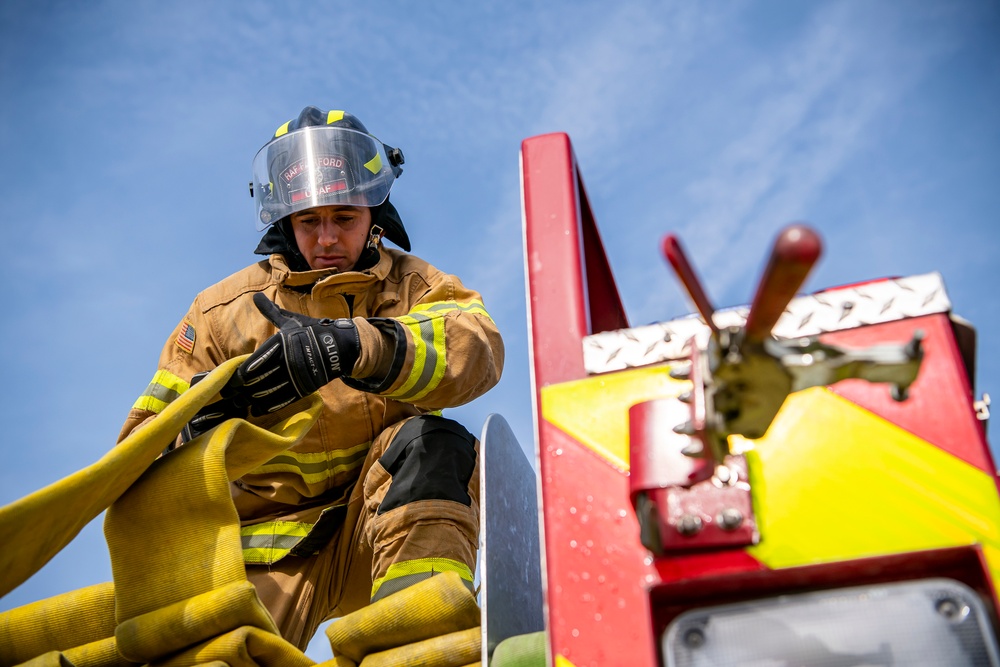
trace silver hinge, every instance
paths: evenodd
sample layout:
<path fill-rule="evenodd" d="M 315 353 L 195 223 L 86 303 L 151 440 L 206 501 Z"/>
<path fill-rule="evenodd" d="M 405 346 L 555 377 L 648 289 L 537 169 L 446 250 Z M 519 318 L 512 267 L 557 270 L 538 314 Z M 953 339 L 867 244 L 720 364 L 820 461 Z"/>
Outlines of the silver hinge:
<path fill-rule="evenodd" d="M 981 400 L 974 401 L 973 406 L 974 407 L 977 419 L 984 422 L 988 421 L 990 416 L 990 409 L 991 400 L 989 394 L 984 393 Z"/>

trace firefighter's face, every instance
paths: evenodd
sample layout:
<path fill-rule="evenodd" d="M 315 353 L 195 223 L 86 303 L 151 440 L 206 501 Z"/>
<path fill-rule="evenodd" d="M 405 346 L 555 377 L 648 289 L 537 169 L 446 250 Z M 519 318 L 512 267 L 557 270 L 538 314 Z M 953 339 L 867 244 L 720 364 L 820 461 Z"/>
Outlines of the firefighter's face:
<path fill-rule="evenodd" d="M 335 268 L 342 272 L 351 270 L 357 262 L 366 245 L 371 224 L 370 208 L 349 206 L 321 206 L 293 213 L 291 217 L 291 224 L 298 247 L 311 269 L 324 269 Z"/>

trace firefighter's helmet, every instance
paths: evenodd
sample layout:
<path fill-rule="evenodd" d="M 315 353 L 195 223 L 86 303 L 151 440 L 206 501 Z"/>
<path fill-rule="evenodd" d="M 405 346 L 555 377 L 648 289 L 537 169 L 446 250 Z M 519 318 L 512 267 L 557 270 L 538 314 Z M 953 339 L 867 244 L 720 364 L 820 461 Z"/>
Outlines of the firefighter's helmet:
<path fill-rule="evenodd" d="M 255 204 L 258 229 L 262 230 L 297 211 L 324 205 L 344 205 L 373 208 L 373 218 L 383 218 L 382 209 L 389 208 L 388 195 L 395 180 L 402 172 L 403 156 L 400 150 L 384 144 L 368 132 L 364 125 L 353 115 L 339 110 L 325 111 L 309 105 L 298 116 L 279 127 L 272 138 L 259 150 L 253 161 L 253 176 L 251 191 Z M 409 243 L 401 224 L 390 224 L 384 228 L 388 239 L 408 249 Z"/>

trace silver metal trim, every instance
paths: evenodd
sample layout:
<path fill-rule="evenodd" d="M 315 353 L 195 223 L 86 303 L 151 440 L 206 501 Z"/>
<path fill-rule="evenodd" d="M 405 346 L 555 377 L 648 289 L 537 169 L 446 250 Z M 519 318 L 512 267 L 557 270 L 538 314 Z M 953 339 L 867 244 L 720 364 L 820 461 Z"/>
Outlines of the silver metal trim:
<path fill-rule="evenodd" d="M 773 333 L 777 338 L 797 338 L 950 311 L 951 304 L 940 273 L 933 272 L 904 278 L 883 279 L 850 287 L 834 288 L 809 295 L 794 298 L 776 324 Z M 584 366 L 589 375 L 633 368 L 689 357 L 687 342 L 694 337 L 701 345 L 707 341 L 709 330 L 696 315 L 692 315 L 667 322 L 594 334 L 583 339 Z M 741 326 L 745 323 L 748 306 L 716 311 L 714 319 L 718 327 Z"/>

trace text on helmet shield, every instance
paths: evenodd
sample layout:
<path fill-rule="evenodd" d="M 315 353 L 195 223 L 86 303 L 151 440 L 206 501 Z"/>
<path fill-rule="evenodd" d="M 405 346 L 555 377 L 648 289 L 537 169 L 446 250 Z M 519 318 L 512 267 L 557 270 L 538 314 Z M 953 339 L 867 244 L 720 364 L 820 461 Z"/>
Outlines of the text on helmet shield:
<path fill-rule="evenodd" d="M 281 177 L 286 183 L 290 183 L 297 177 L 307 171 L 333 168 L 338 169 L 344 169 L 346 165 L 345 161 L 342 157 L 336 156 L 320 156 L 315 158 L 311 161 L 305 158 L 299 160 L 290 166 L 282 172 Z"/>
<path fill-rule="evenodd" d="M 302 158 L 281 173 L 280 179 L 285 185 L 289 202 L 296 203 L 305 200 L 351 190 L 351 185 L 348 178 L 347 163 L 343 157 L 327 155 L 310 159 Z"/>
<path fill-rule="evenodd" d="M 327 183 L 320 185 L 313 191 L 307 189 L 295 190 L 290 193 L 291 202 L 294 203 L 317 196 L 332 194 L 332 193 L 347 190 L 347 184 L 345 180 L 338 180 L 338 181 Z"/>

